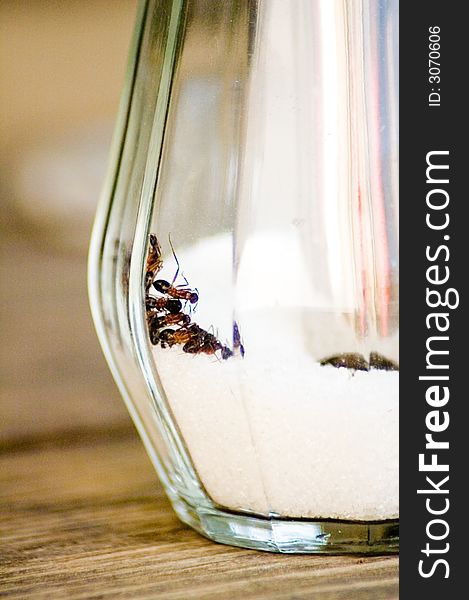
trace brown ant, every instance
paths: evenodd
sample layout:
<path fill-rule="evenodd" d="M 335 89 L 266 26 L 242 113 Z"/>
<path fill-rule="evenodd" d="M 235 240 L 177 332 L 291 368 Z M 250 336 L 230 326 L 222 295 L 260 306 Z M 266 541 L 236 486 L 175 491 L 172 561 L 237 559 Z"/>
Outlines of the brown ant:
<path fill-rule="evenodd" d="M 189 341 L 187 341 L 183 347 L 183 351 L 187 353 L 195 354 L 200 353 L 207 351 L 206 353 L 214 353 L 223 346 L 221 344 L 214 335 L 209 333 L 202 329 L 198 334 L 193 336 Z M 213 352 L 209 351 L 213 348 Z"/>
<path fill-rule="evenodd" d="M 206 339 L 200 348 L 199 348 L 197 353 L 204 353 L 210 355 L 215 355 L 218 350 L 220 350 L 222 359 L 226 360 L 232 356 L 233 356 L 232 350 L 226 346 L 222 345 L 215 337 L 215 342 Z"/>
<path fill-rule="evenodd" d="M 188 301 L 192 304 L 197 303 L 199 298 L 198 293 L 188 288 L 180 288 L 176 287 L 168 282 L 164 280 L 158 280 L 153 283 L 154 288 L 159 292 L 163 294 L 167 294 L 173 298 L 182 299 Z"/>
<path fill-rule="evenodd" d="M 369 359 L 370 369 L 375 369 L 391 371 L 399 371 L 399 365 L 394 361 L 385 357 L 377 352 L 371 352 Z"/>
<path fill-rule="evenodd" d="M 372 369 L 383 370 L 399 370 L 399 365 L 395 362 L 376 352 L 371 352 L 368 361 L 361 354 L 355 353 L 345 353 L 332 356 L 321 360 L 320 363 L 322 366 L 329 365 L 339 368 L 343 367 L 354 370 L 368 371 Z"/>
<path fill-rule="evenodd" d="M 335 355 L 321 360 L 320 363 L 322 366 L 329 365 L 339 368 L 343 367 L 348 369 L 368 371 L 369 365 L 365 358 L 361 354 L 355 353 L 342 353 L 344 354 Z"/>
<path fill-rule="evenodd" d="M 185 344 L 204 333 L 206 333 L 197 324 L 193 323 L 185 327 L 182 327 L 176 330 L 172 329 L 165 329 L 159 332 L 159 339 L 163 348 L 167 346 L 171 347 L 176 344 Z"/>
<path fill-rule="evenodd" d="M 158 297 L 158 298 L 148 295 L 146 297 L 145 304 L 147 312 L 156 310 L 158 311 L 165 310 L 172 314 L 176 314 L 182 311 L 182 304 L 180 300 L 166 297 Z"/>
<path fill-rule="evenodd" d="M 183 346 L 183 351 L 189 353 L 195 354 L 204 353 L 210 355 L 215 355 L 218 350 L 220 350 L 222 358 L 225 360 L 232 356 L 233 354 L 232 350 L 225 346 L 212 334 L 202 330 L 197 337 L 195 336 Z"/>
<path fill-rule="evenodd" d="M 175 286 L 174 284 L 179 274 L 180 269 L 180 265 L 178 260 L 170 236 L 169 241 L 174 258 L 177 265 L 177 269 L 175 274 L 171 283 L 165 280 L 160 279 L 153 283 L 154 288 L 160 293 L 169 295 L 173 298 L 189 301 L 192 305 L 198 302 L 199 297 L 197 292 L 190 289 L 179 286 Z M 185 284 L 187 286 L 187 279 Z"/>
<path fill-rule="evenodd" d="M 162 268 L 163 264 L 161 256 L 161 248 L 157 238 L 154 234 L 150 234 L 150 247 L 147 259 L 146 267 L 145 282 L 145 289 L 148 290 L 157 275 Z"/>
<path fill-rule="evenodd" d="M 214 335 L 206 331 L 195 323 L 175 329 L 165 329 L 159 332 L 158 337 L 162 347 L 171 347 L 176 344 L 183 345 L 183 351 L 190 354 L 199 354 L 203 353 L 213 355 L 220 350 L 222 358 L 225 360 L 233 355 L 232 351 L 221 343 Z"/>
<path fill-rule="evenodd" d="M 166 314 L 162 315 L 154 314 L 149 324 L 152 328 L 161 329 L 169 326 L 180 325 L 184 327 L 190 324 L 190 316 L 184 313 L 180 312 L 175 314 Z"/>
<path fill-rule="evenodd" d="M 175 314 L 166 314 L 164 315 L 154 314 L 149 318 L 148 323 L 149 332 L 150 336 L 150 340 L 153 345 L 157 345 L 160 340 L 162 341 L 162 347 L 165 347 L 165 338 L 161 339 L 161 330 L 165 327 L 176 325 L 182 325 L 183 327 L 189 325 L 190 321 L 190 316 L 183 313 L 179 313 Z M 166 329 L 163 331 L 175 331 L 170 329 Z"/>

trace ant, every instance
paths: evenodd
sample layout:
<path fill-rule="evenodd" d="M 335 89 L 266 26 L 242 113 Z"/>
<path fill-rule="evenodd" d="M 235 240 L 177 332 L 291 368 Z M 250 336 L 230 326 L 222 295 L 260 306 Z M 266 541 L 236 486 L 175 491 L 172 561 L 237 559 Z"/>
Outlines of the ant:
<path fill-rule="evenodd" d="M 370 369 L 375 369 L 391 371 L 399 371 L 399 365 L 394 361 L 374 351 L 370 353 L 369 361 Z"/>
<path fill-rule="evenodd" d="M 183 327 L 189 325 L 190 321 L 190 316 L 180 312 L 175 314 L 167 314 L 163 315 L 155 314 L 150 317 L 148 321 L 148 325 L 150 337 L 150 340 L 153 345 L 157 345 L 160 340 L 163 342 L 161 344 L 164 348 L 165 337 L 161 338 L 161 330 L 165 327 L 176 325 L 182 325 Z M 171 329 L 165 329 L 166 332 L 175 331 Z"/>
<path fill-rule="evenodd" d="M 370 352 L 369 361 L 366 360 L 363 355 L 356 353 L 347 353 L 335 355 L 321 360 L 319 364 L 323 366 L 330 365 L 340 369 L 342 367 L 354 370 L 368 371 L 372 369 L 392 371 L 399 371 L 399 365 L 395 362 L 376 352 Z"/>
<path fill-rule="evenodd" d="M 177 265 L 177 269 L 175 274 L 171 283 L 163 279 L 158 280 L 153 283 L 154 288 L 159 292 L 163 294 L 167 294 L 173 298 L 186 300 L 193 304 L 197 303 L 199 298 L 197 291 L 194 291 L 188 288 L 185 288 L 173 285 L 177 279 L 180 269 L 180 265 L 178 260 L 170 236 L 169 241 L 174 258 Z M 187 286 L 187 279 L 185 284 Z"/>
<path fill-rule="evenodd" d="M 192 304 L 194 304 L 198 302 L 199 297 L 197 293 L 188 288 L 180 288 L 176 287 L 168 282 L 164 280 L 158 280 L 153 283 L 154 288 L 160 293 L 167 294 L 173 298 L 182 299 L 188 301 Z"/>
<path fill-rule="evenodd" d="M 228 347 L 223 345 L 215 337 L 215 342 L 209 339 L 205 339 L 201 347 L 199 348 L 198 353 L 204 353 L 210 355 L 215 354 L 219 349 L 221 352 L 221 356 L 223 360 L 226 360 L 232 356 L 233 356 L 233 351 Z"/>
<path fill-rule="evenodd" d="M 158 298 L 148 295 L 147 294 L 145 302 L 147 312 L 154 310 L 159 310 L 157 311 L 165 310 L 172 314 L 176 314 L 182 311 L 182 304 L 180 300 L 166 297 L 158 297 Z"/>
<path fill-rule="evenodd" d="M 190 354 L 198 354 L 203 353 L 213 355 L 220 350 L 222 358 L 225 360 L 232 356 L 233 352 L 219 341 L 216 336 L 206 331 L 195 323 L 183 326 L 178 329 L 165 329 L 159 332 L 158 337 L 162 347 L 171 347 L 176 344 L 183 345 L 183 351 Z"/>
<path fill-rule="evenodd" d="M 187 326 L 183 327 L 176 330 L 172 329 L 165 329 L 159 333 L 159 339 L 163 348 L 167 346 L 171 347 L 176 344 L 185 344 L 204 333 L 206 333 L 197 324 L 193 323 Z"/>
<path fill-rule="evenodd" d="M 147 259 L 146 267 L 145 282 L 145 288 L 147 291 L 152 284 L 155 278 L 163 266 L 163 262 L 161 256 L 161 248 L 157 238 L 154 234 L 150 234 L 150 247 Z"/>
<path fill-rule="evenodd" d="M 180 325 L 184 327 L 190 324 L 190 316 L 184 313 L 180 312 L 179 313 L 173 314 L 158 315 L 158 314 L 153 315 L 149 324 L 153 328 L 157 329 L 161 329 L 165 327 L 176 325 Z"/>
<path fill-rule="evenodd" d="M 203 353 L 211 355 L 215 355 L 218 350 L 220 350 L 222 358 L 226 360 L 233 355 L 232 350 L 225 346 L 212 334 L 202 330 L 199 335 L 194 337 L 183 346 L 183 351 L 189 353 L 196 354 Z"/>
<path fill-rule="evenodd" d="M 321 366 L 330 365 L 339 368 L 344 367 L 349 369 L 367 371 L 369 370 L 369 365 L 365 358 L 361 354 L 355 353 L 343 353 L 326 358 L 321 360 L 320 363 Z"/>

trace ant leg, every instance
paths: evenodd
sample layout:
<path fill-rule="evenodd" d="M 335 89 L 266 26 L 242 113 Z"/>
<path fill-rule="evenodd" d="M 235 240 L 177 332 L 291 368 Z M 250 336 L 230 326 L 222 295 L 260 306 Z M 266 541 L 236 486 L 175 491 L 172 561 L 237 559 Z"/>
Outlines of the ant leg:
<path fill-rule="evenodd" d="M 174 258 L 177 265 L 177 269 L 172 281 L 171 285 L 174 285 L 175 281 L 176 281 L 179 274 L 180 268 L 180 264 L 177 257 L 169 234 L 169 241 Z M 186 286 L 189 286 L 189 283 L 187 279 L 183 273 L 181 273 L 181 276 L 184 280 L 184 284 L 181 284 L 175 287 L 177 287 L 182 288 Z"/>
<path fill-rule="evenodd" d="M 180 288 L 186 288 L 184 287 L 189 286 L 189 283 L 187 279 L 184 275 L 185 274 L 181 273 L 181 276 L 184 280 L 186 282 L 175 287 Z M 173 282 L 174 284 L 174 279 Z"/>
<path fill-rule="evenodd" d="M 198 304 L 198 299 L 197 302 L 194 304 L 190 303 L 190 301 L 188 298 L 185 302 L 183 310 L 186 310 L 187 305 L 189 304 L 189 314 L 193 314 L 193 312 L 196 312 L 196 308 Z M 198 291 L 196 287 L 195 290 L 197 293 L 197 297 L 198 295 Z"/>
<path fill-rule="evenodd" d="M 213 324 L 212 324 L 208 327 L 207 332 L 211 334 L 216 338 L 217 338 L 217 335 L 215 335 L 215 329 Z"/>

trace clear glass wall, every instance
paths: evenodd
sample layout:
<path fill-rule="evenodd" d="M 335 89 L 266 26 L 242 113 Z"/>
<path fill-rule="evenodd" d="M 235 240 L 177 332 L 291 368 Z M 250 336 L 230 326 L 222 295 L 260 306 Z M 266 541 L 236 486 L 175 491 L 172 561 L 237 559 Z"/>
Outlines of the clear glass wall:
<path fill-rule="evenodd" d="M 105 353 L 149 452 L 180 517 L 217 541 L 277 551 L 392 551 L 397 548 L 398 486 L 398 352 L 397 121 L 397 2 L 362 0 L 173 1 L 142 4 L 109 176 L 95 228 L 90 256 L 90 291 L 94 316 Z M 166 281 L 175 287 L 145 286 L 151 232 L 162 248 L 153 281 Z M 197 303 L 183 298 L 185 291 L 198 294 Z M 170 311 L 171 301 L 181 297 L 180 307 Z"/>

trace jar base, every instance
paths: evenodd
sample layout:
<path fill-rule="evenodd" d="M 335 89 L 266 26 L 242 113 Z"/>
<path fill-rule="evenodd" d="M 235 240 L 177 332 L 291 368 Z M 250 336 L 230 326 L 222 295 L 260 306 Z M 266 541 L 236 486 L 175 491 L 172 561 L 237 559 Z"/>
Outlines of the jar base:
<path fill-rule="evenodd" d="M 210 507 L 194 507 L 179 497 L 172 499 L 173 508 L 181 520 L 209 539 L 219 543 L 246 548 L 277 553 L 339 554 L 371 554 L 376 555 L 399 553 L 399 519 L 370 522 L 362 522 L 331 520 L 290 519 L 275 517 L 265 518 L 253 515 L 237 513 Z"/>

